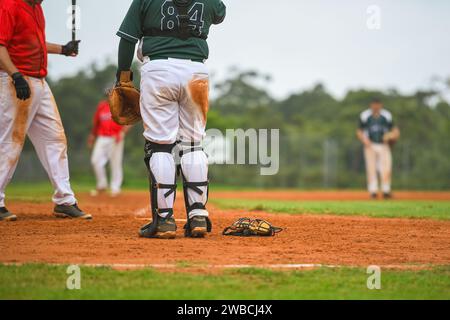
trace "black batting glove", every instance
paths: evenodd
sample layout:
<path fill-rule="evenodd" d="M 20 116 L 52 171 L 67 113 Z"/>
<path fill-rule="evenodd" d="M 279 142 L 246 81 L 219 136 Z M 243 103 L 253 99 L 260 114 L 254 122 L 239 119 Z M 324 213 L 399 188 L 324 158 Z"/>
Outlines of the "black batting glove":
<path fill-rule="evenodd" d="M 67 43 L 68 44 L 62 46 L 61 54 L 67 56 L 71 56 L 73 57 L 78 55 L 79 49 L 79 44 L 81 40 L 77 40 L 75 41 L 71 41 Z"/>
<path fill-rule="evenodd" d="M 30 98 L 31 94 L 31 91 L 29 86 L 27 82 L 23 76 L 20 72 L 18 72 L 11 75 L 16 92 L 16 94 L 17 98 L 24 101 Z"/>

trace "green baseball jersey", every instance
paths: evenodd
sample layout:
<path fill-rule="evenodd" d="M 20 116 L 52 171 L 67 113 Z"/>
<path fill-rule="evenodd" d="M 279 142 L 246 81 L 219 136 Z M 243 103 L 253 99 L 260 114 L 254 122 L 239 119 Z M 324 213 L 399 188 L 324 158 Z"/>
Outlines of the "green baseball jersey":
<path fill-rule="evenodd" d="M 374 115 L 371 109 L 369 109 L 361 113 L 360 117 L 359 126 L 360 129 L 363 130 L 370 140 L 375 143 L 383 143 L 383 138 L 384 134 L 392 130 L 394 125 L 391 113 L 385 109 L 381 110 L 380 115 Z"/>
<path fill-rule="evenodd" d="M 193 33 L 199 36 L 192 36 L 185 40 L 172 36 L 153 36 L 149 31 L 155 30 L 165 32 L 178 29 L 180 22 L 177 8 L 172 0 L 133 0 L 128 12 L 123 21 L 117 35 L 122 38 L 134 43 L 142 40 L 142 54 L 151 58 L 173 58 L 199 60 L 204 60 L 208 58 L 209 54 L 209 49 L 206 39 L 212 24 L 219 24 L 224 20 L 226 12 L 226 7 L 221 0 L 193 0 L 188 9 L 189 25 Z"/>

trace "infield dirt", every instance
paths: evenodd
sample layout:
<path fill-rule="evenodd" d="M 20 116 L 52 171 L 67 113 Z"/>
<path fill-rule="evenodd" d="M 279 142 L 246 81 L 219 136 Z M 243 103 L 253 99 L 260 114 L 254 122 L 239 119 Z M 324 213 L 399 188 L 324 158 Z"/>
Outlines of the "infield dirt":
<path fill-rule="evenodd" d="M 247 212 L 243 210 L 223 210 L 213 206 L 209 206 L 214 227 L 213 232 L 204 239 L 188 239 L 183 236 L 183 221 L 186 217 L 181 194 L 177 200 L 175 209 L 178 227 L 177 240 L 140 239 L 137 234 L 139 227 L 146 223 L 148 216 L 148 194 L 144 192 L 126 192 L 121 196 L 113 199 L 106 196 L 93 198 L 85 194 L 80 195 L 80 205 L 85 211 L 93 214 L 94 221 L 59 220 L 52 216 L 52 204 L 17 202 L 10 203 L 10 208 L 19 218 L 18 222 L 0 223 L 0 263 L 109 264 L 183 265 L 206 269 L 210 266 L 231 265 L 308 264 L 319 264 L 343 266 L 363 266 L 374 265 L 411 268 L 415 265 L 450 265 L 450 221 L 423 219 L 372 218 L 325 215 L 300 215 L 270 214 L 262 212 Z M 265 219 L 285 230 L 276 236 L 268 238 L 242 238 L 221 236 L 221 231 L 238 218 L 249 215 Z M 336 193 L 322 192 L 293 192 L 277 192 L 277 200 L 318 200 L 335 200 Z M 217 192 L 212 195 L 218 198 L 270 199 L 272 192 Z M 449 200 L 449 193 L 399 193 L 396 197 L 404 199 L 420 199 Z M 339 199 L 354 200 L 361 199 L 364 193 L 339 193 Z"/>

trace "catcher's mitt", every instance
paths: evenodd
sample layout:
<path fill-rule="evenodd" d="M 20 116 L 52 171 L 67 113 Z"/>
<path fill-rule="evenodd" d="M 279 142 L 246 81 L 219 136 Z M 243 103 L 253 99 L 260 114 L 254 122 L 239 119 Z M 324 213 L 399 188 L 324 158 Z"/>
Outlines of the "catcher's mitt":
<path fill-rule="evenodd" d="M 398 135 L 391 131 L 392 132 L 388 132 L 383 135 L 383 142 L 387 144 L 391 147 L 392 147 L 397 143 L 398 139 Z"/>
<path fill-rule="evenodd" d="M 142 120 L 140 113 L 140 91 L 134 87 L 132 80 L 132 71 L 127 71 L 122 73 L 121 71 L 119 80 L 113 89 L 109 92 L 108 98 L 112 117 L 115 122 L 120 125 L 132 125 Z"/>
<path fill-rule="evenodd" d="M 272 226 L 269 222 L 259 219 L 241 218 L 235 222 L 229 227 L 225 228 L 222 235 L 231 236 L 243 236 L 247 237 L 252 236 L 273 236 L 277 233 L 281 232 L 282 228 Z"/>

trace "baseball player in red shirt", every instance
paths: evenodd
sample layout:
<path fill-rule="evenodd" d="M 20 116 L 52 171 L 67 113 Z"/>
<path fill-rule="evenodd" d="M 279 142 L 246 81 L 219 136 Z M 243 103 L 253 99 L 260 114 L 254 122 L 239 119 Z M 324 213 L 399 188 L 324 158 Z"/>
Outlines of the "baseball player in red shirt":
<path fill-rule="evenodd" d="M 95 172 L 97 184 L 95 190 L 91 191 L 91 195 L 95 196 L 105 191 L 108 187 L 106 171 L 105 167 L 109 161 L 111 169 L 111 177 L 110 188 L 111 196 L 115 197 L 119 195 L 121 191 L 121 187 L 123 179 L 123 170 L 122 166 L 124 147 L 124 139 L 129 127 L 116 124 L 113 120 L 108 102 L 105 100 L 99 103 L 93 119 L 93 128 L 88 140 L 88 146 L 93 148 L 91 159 L 91 163 Z"/>
<path fill-rule="evenodd" d="M 46 171 L 55 190 L 53 195 L 54 209 L 54 215 L 63 218 L 71 218 L 92 219 L 91 215 L 85 213 L 78 208 L 76 199 L 70 185 L 66 137 L 57 106 L 52 93 L 45 79 L 47 75 L 47 53 L 76 57 L 78 53 L 78 41 L 72 41 L 64 45 L 57 45 L 46 42 L 45 27 L 45 19 L 41 6 L 42 0 L 0 0 L 0 144 L 0 220 L 14 220 L 18 218 L 5 208 L 5 190 L 15 171 L 27 134 L 33 144 L 39 158 Z"/>

